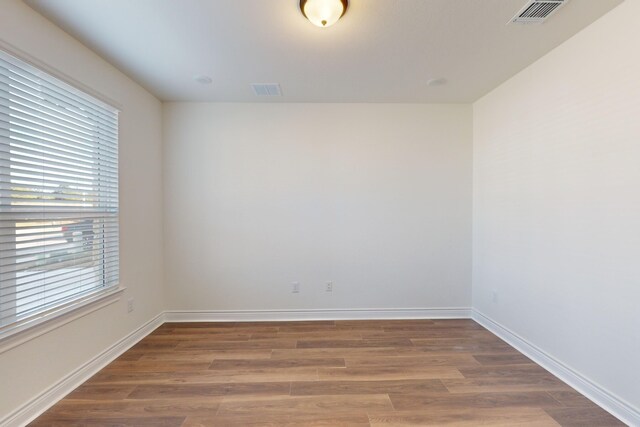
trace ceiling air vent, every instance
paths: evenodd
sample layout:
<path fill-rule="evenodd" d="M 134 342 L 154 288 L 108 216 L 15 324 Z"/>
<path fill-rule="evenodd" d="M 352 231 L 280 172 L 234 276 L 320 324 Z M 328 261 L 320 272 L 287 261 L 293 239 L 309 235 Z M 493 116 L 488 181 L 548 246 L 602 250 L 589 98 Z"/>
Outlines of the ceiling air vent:
<path fill-rule="evenodd" d="M 281 90 L 279 84 L 250 84 L 256 96 L 264 97 L 265 96 L 282 96 Z"/>
<path fill-rule="evenodd" d="M 530 0 L 519 13 L 514 16 L 510 22 L 522 24 L 529 24 L 542 23 L 552 14 L 565 4 L 569 0 Z"/>

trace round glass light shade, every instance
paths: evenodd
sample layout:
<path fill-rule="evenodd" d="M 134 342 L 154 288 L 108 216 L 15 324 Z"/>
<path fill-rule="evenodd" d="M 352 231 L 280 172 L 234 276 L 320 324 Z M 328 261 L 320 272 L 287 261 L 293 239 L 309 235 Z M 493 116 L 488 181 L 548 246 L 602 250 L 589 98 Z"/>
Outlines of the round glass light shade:
<path fill-rule="evenodd" d="M 301 11 L 308 20 L 318 27 L 328 27 L 334 24 L 343 16 L 346 11 L 348 3 L 347 0 L 301 0 L 300 5 Z"/>

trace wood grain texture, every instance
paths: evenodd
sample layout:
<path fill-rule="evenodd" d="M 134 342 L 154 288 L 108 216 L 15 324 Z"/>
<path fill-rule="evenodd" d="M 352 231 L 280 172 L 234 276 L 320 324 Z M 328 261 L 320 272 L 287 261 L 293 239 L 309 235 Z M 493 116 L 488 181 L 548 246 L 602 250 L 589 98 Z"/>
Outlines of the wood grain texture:
<path fill-rule="evenodd" d="M 599 407 L 471 320 L 375 321 L 166 323 L 102 370 L 33 422 L 32 426 L 151 426 L 184 427 L 222 426 L 504 426 L 614 426 L 623 425 Z"/>
<path fill-rule="evenodd" d="M 441 426 L 474 427 L 480 426 L 507 427 L 521 426 L 536 427 L 556 427 L 560 425 L 543 410 L 535 408 L 520 408 L 474 409 L 460 408 L 454 411 L 450 410 L 430 411 L 410 411 L 376 412 L 370 414 L 370 426 L 375 427 L 390 427 Z"/>
<path fill-rule="evenodd" d="M 267 426 L 274 427 L 297 427 L 301 426 L 310 427 L 370 427 L 369 418 L 366 413 L 350 414 L 307 414 L 300 412 L 295 413 L 283 414 L 267 414 L 245 415 L 235 414 L 227 416 L 223 415 L 204 417 L 187 417 L 182 427 L 208 427 L 212 426 L 239 427 L 251 427 L 258 426 L 263 427 Z"/>
<path fill-rule="evenodd" d="M 582 427 L 586 426 L 593 427 L 606 427 L 620 425 L 618 420 L 611 415 L 599 408 L 587 407 L 589 408 L 559 408 L 546 410 L 552 418 L 562 426 L 573 427 Z"/>

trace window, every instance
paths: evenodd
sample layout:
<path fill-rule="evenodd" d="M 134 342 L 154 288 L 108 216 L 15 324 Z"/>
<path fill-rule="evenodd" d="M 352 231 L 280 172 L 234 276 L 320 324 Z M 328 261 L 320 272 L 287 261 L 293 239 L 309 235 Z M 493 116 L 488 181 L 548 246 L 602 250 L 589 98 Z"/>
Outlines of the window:
<path fill-rule="evenodd" d="M 104 291 L 116 288 L 119 280 L 118 221 L 118 113 L 115 109 L 20 60 L 0 51 L 0 336 L 6 332 L 94 298 Z"/>

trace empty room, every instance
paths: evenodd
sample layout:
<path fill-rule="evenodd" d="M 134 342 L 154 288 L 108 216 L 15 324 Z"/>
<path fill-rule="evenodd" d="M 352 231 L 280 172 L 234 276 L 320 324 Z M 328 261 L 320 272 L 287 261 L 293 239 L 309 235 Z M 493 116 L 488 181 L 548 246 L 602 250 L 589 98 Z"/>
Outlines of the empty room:
<path fill-rule="evenodd" d="M 640 426 L 640 0 L 1 0 L 0 5 L 0 426 L 153 426 L 176 427 L 233 426 Z"/>

